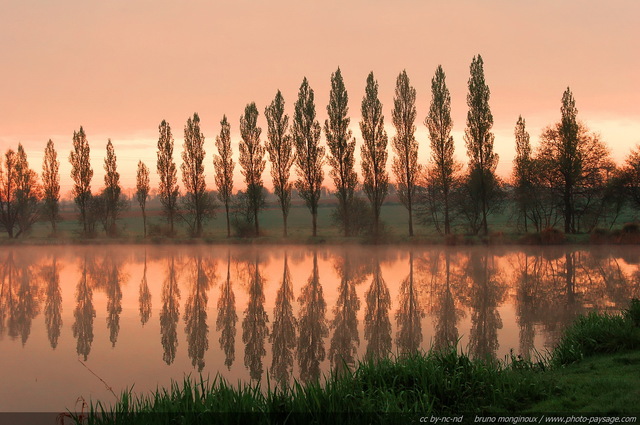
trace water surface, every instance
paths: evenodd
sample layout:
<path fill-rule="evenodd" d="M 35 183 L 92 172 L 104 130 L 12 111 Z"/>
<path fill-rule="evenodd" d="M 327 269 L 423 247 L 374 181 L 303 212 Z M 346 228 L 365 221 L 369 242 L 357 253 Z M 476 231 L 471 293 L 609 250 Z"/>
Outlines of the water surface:
<path fill-rule="evenodd" d="M 115 401 L 107 385 L 117 393 L 133 385 L 136 392 L 149 391 L 190 374 L 221 375 L 230 381 L 270 381 L 314 380 L 336 367 L 353 367 L 358 358 L 377 357 L 445 346 L 457 342 L 474 357 L 503 357 L 511 351 L 526 357 L 553 347 L 565 326 L 578 314 L 591 310 L 614 311 L 627 307 L 630 298 L 640 296 L 639 248 L 496 248 L 247 246 L 139 246 L 3 247 L 0 256 L 0 411 L 63 411 L 74 406 L 78 398 Z"/>

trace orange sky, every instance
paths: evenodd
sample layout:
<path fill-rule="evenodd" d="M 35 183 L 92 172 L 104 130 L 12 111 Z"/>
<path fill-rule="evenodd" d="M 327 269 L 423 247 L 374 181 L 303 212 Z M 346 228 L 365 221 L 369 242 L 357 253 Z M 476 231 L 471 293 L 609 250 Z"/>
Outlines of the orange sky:
<path fill-rule="evenodd" d="M 378 82 L 390 139 L 394 133 L 390 120 L 395 78 L 405 68 L 417 92 L 419 155 L 423 164 L 429 158 L 429 143 L 423 121 L 430 103 L 430 81 L 437 65 L 442 63 L 451 93 L 457 159 L 467 163 L 462 135 L 465 127 L 467 83 L 471 58 L 479 52 L 484 58 L 486 80 L 492 92 L 490 103 L 494 115 L 495 149 L 500 155 L 499 174 L 508 175 L 514 154 L 513 129 L 519 114 L 524 115 L 535 146 L 542 128 L 558 120 L 562 91 L 570 85 L 576 99 L 580 117 L 609 144 L 616 159 L 621 159 L 640 139 L 640 56 L 638 52 L 640 3 L 635 0 L 596 1 L 592 0 L 517 2 L 509 0 L 468 1 L 382 0 L 262 1 L 251 0 L 227 1 L 114 0 L 94 2 L 75 0 L 44 2 L 29 0 L 3 0 L 0 22 L 0 152 L 16 147 L 19 141 L 26 147 L 32 168 L 40 172 L 43 147 L 51 137 L 60 155 L 63 192 L 70 190 L 68 155 L 73 131 L 84 125 L 91 148 L 95 191 L 102 186 L 102 164 L 107 138 L 112 138 L 124 186 L 132 185 L 137 161 L 142 158 L 154 172 L 158 125 L 163 118 L 171 124 L 176 144 L 176 163 L 181 149 L 184 123 L 196 111 L 201 117 L 207 152 L 205 169 L 209 186 L 213 184 L 212 154 L 221 116 L 226 113 L 231 122 L 234 148 L 237 155 L 239 117 L 247 103 L 255 101 L 261 114 L 259 122 L 266 136 L 264 109 L 280 88 L 290 116 L 301 80 L 306 76 L 315 92 L 318 118 L 324 122 L 332 72 L 340 65 L 349 92 L 352 127 L 360 145 L 359 111 L 367 73 L 373 69 Z M 268 169 L 263 177 L 270 184 Z M 152 185 L 158 179 L 152 171 Z"/>

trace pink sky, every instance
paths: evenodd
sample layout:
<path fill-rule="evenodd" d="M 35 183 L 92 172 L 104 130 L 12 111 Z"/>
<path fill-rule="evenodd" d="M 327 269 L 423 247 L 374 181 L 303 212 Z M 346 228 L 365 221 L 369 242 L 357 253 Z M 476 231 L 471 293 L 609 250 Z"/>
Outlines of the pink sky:
<path fill-rule="evenodd" d="M 113 141 L 124 186 L 132 186 L 137 160 L 142 159 L 152 169 L 152 184 L 156 184 L 155 161 L 158 125 L 163 118 L 171 124 L 176 143 L 175 158 L 179 165 L 184 123 L 195 112 L 199 112 L 207 150 L 205 169 L 208 184 L 212 187 L 214 142 L 223 113 L 230 117 L 234 150 L 237 154 L 239 118 L 248 102 L 255 101 L 260 112 L 259 122 L 266 137 L 265 108 L 280 88 L 291 116 L 301 79 L 306 76 L 315 92 L 318 118 L 324 122 L 332 72 L 340 65 L 350 97 L 352 127 L 360 145 L 359 111 L 367 74 L 373 69 L 378 82 L 390 139 L 394 133 L 390 120 L 395 78 L 405 68 L 417 92 L 419 156 L 423 164 L 430 156 L 426 129 L 423 124 L 430 102 L 430 81 L 438 64 L 443 64 L 451 94 L 457 158 L 467 163 L 462 135 L 465 127 L 467 83 L 471 58 L 478 53 L 484 57 L 486 80 L 492 92 L 490 103 L 494 117 L 495 149 L 500 155 L 499 174 L 508 176 L 514 155 L 513 128 L 520 113 L 526 120 L 535 147 L 542 128 L 558 120 L 562 92 L 570 85 L 576 99 L 580 118 L 606 141 L 618 161 L 640 140 L 640 54 L 638 49 L 640 2 L 633 0 L 594 1 L 580 0 L 523 2 L 508 0 L 469 1 L 381 0 L 265 1 L 178 1 L 160 0 L 58 1 L 4 0 L 0 17 L 0 153 L 24 143 L 32 167 L 40 173 L 43 148 L 50 137 L 54 141 L 60 158 L 63 193 L 71 188 L 68 159 L 73 131 L 84 125 L 91 148 L 95 175 L 92 186 L 97 191 L 102 185 L 102 166 L 107 137 Z M 270 186 L 268 169 L 262 177 Z"/>

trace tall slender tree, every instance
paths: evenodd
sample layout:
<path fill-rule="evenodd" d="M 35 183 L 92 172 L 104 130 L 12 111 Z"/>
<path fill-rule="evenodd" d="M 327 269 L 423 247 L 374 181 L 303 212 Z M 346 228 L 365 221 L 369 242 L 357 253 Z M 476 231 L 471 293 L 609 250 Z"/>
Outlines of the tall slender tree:
<path fill-rule="evenodd" d="M 559 162 L 561 173 L 564 179 L 563 201 L 564 221 L 565 233 L 576 232 L 576 227 L 574 221 L 574 203 L 572 197 L 574 187 L 578 178 L 582 171 L 582 164 L 579 152 L 579 147 L 577 113 L 578 111 L 575 104 L 575 100 L 569 86 L 562 95 L 561 120 L 558 131 L 561 144 L 561 149 L 559 149 Z"/>
<path fill-rule="evenodd" d="M 79 221 L 83 228 L 83 235 L 88 236 L 90 228 L 88 213 L 89 213 L 89 205 L 91 201 L 91 182 L 93 175 L 93 170 L 90 163 L 90 148 L 82 125 L 78 132 L 74 131 L 73 138 L 73 149 L 68 157 L 72 167 L 71 176 L 74 182 L 74 186 L 72 190 L 75 202 L 79 210 Z"/>
<path fill-rule="evenodd" d="M 305 77 L 300 87 L 295 107 L 294 119 L 292 131 L 293 138 L 296 149 L 296 160 L 298 179 L 295 184 L 301 196 L 304 200 L 312 215 L 312 235 L 317 237 L 317 222 L 318 206 L 324 174 L 322 167 L 324 160 L 325 148 L 319 145 L 321 128 L 316 116 L 314 100 L 314 93 Z"/>
<path fill-rule="evenodd" d="M 147 232 L 146 219 L 146 202 L 150 192 L 149 171 L 148 167 L 140 160 L 138 164 L 136 179 L 136 198 L 140 206 L 142 212 L 143 218 L 143 235 L 146 239 Z"/>
<path fill-rule="evenodd" d="M 529 134 L 526 130 L 526 122 L 520 115 L 515 127 L 516 154 L 513 171 L 514 195 L 520 219 L 523 220 L 524 231 L 528 232 L 528 217 L 531 200 L 532 183 L 532 164 L 530 138 Z"/>
<path fill-rule="evenodd" d="M 418 156 L 418 143 L 415 137 L 415 131 L 416 105 L 415 107 L 416 91 L 411 85 L 405 69 L 397 77 L 394 102 L 394 108 L 392 112 L 392 121 L 397 133 L 392 140 L 392 146 L 396 155 L 392 163 L 392 170 L 396 178 L 398 196 L 402 204 L 408 209 L 409 217 L 409 236 L 413 236 L 413 208 L 416 192 L 416 181 L 421 170 L 417 160 Z"/>
<path fill-rule="evenodd" d="M 481 223 L 484 234 L 488 234 L 488 225 L 487 218 L 490 207 L 491 192 L 497 183 L 495 172 L 499 157 L 493 152 L 494 135 L 491 131 L 493 124 L 493 117 L 489 105 L 490 90 L 485 81 L 483 62 L 482 57 L 479 55 L 473 58 L 470 68 L 470 77 L 468 83 L 469 91 L 467 97 L 467 104 L 469 108 L 467 116 L 467 124 L 464 137 L 466 144 L 469 161 L 470 182 L 476 183 L 479 199 Z"/>
<path fill-rule="evenodd" d="M 294 161 L 293 146 L 292 139 L 288 132 L 289 117 L 284 112 L 284 99 L 279 89 L 274 99 L 271 103 L 265 110 L 268 126 L 268 139 L 266 146 L 271 164 L 271 174 L 274 187 L 274 191 L 279 201 L 283 217 L 283 236 L 287 237 L 287 219 L 290 207 L 292 183 L 289 180 L 291 167 Z"/>
<path fill-rule="evenodd" d="M 214 215 L 214 205 L 213 200 L 207 191 L 204 173 L 204 158 L 205 154 L 204 145 L 205 139 L 200 130 L 200 119 L 197 113 L 194 113 L 193 118 L 189 118 L 184 129 L 184 142 L 182 156 L 183 162 L 181 166 L 182 178 L 185 189 L 185 195 L 183 201 L 185 212 L 182 217 L 189 227 L 191 237 L 202 237 L 204 223 Z"/>
<path fill-rule="evenodd" d="M 125 204 L 121 198 L 120 175 L 117 170 L 117 158 L 111 141 L 109 138 L 106 148 L 106 156 L 104 160 L 104 168 L 105 172 L 104 179 L 105 186 L 103 193 L 105 228 L 107 235 L 114 236 L 117 234 L 117 227 L 116 223 L 121 213 L 125 206 Z"/>
<path fill-rule="evenodd" d="M 59 207 L 60 189 L 59 162 L 53 141 L 50 138 L 44 152 L 44 158 L 42 168 L 43 207 L 43 214 L 50 223 L 52 228 L 52 232 L 55 237 L 57 231 L 57 224 L 60 220 Z"/>
<path fill-rule="evenodd" d="M 241 141 L 239 147 L 240 153 L 239 162 L 242 168 L 242 172 L 247 186 L 246 193 L 249 209 L 253 214 L 253 219 L 255 227 L 255 235 L 259 236 L 259 212 L 264 206 L 264 192 L 262 176 L 266 162 L 264 159 L 265 150 L 260 141 L 261 128 L 257 126 L 258 109 L 253 101 L 245 107 L 244 115 L 240 117 L 240 123 Z"/>
<path fill-rule="evenodd" d="M 378 98 L 378 83 L 375 81 L 373 71 L 367 77 L 366 91 L 362 101 L 360 127 L 363 139 L 363 145 L 361 146 L 362 170 L 364 180 L 363 187 L 372 207 L 373 212 L 374 236 L 378 238 L 380 231 L 380 212 L 382 204 L 388 193 L 388 174 L 386 170 L 387 152 L 387 134 L 384 128 L 384 117 L 382 113 L 382 105 Z"/>
<path fill-rule="evenodd" d="M 173 159 L 173 153 L 174 141 L 169 123 L 164 120 L 159 124 L 159 137 L 157 145 L 157 172 L 160 178 L 159 189 L 159 196 L 163 212 L 169 225 L 169 232 L 172 237 L 174 234 L 174 224 L 178 209 L 177 204 L 179 189 L 177 182 L 177 172 L 175 163 Z"/>
<path fill-rule="evenodd" d="M 424 120 L 429 132 L 431 152 L 431 163 L 428 175 L 429 183 L 433 183 L 434 205 L 440 204 L 442 211 L 442 219 L 444 227 L 444 235 L 451 234 L 451 219 L 450 215 L 451 205 L 451 194 L 455 181 L 456 163 L 454 159 L 454 145 L 451 133 L 453 123 L 451 117 L 451 97 L 445 81 L 446 77 L 443 68 L 439 65 L 431 82 L 431 88 L 432 96 L 428 115 Z"/>
<path fill-rule="evenodd" d="M 230 237 L 230 206 L 233 188 L 233 172 L 235 164 L 232 158 L 232 153 L 230 137 L 230 125 L 225 114 L 220 122 L 221 126 L 220 134 L 216 138 L 216 147 L 219 155 L 214 155 L 213 160 L 215 171 L 215 182 L 218 189 L 218 198 L 224 205 L 226 214 L 227 232 L 227 237 Z"/>
<path fill-rule="evenodd" d="M 332 168 L 330 174 L 336 188 L 335 196 L 338 200 L 338 213 L 343 229 L 344 235 L 349 236 L 351 232 L 351 225 L 353 210 L 352 206 L 357 182 L 357 174 L 354 168 L 354 153 L 356 143 L 349 128 L 350 120 L 348 116 L 348 94 L 344 84 L 340 68 L 331 76 L 331 87 L 329 104 L 327 106 L 327 113 L 329 117 L 325 122 L 324 129 L 329 149 L 328 162 Z"/>

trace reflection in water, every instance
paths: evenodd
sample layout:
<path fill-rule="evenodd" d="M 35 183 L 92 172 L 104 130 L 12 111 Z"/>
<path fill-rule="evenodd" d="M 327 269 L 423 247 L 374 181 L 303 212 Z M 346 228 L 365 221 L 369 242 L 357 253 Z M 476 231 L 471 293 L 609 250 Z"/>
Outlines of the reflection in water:
<path fill-rule="evenodd" d="M 248 263 L 249 287 L 249 300 L 242 325 L 243 329 L 243 334 L 242 338 L 245 345 L 244 364 L 249 370 L 251 379 L 260 380 L 263 372 L 263 363 L 262 358 L 266 355 L 265 344 L 265 339 L 269 332 L 267 325 L 268 319 L 267 314 L 264 309 L 265 298 L 263 290 L 264 280 L 259 271 L 259 259 L 257 253 L 254 263 Z"/>
<path fill-rule="evenodd" d="M 60 280 L 58 266 L 58 261 L 54 254 L 51 265 L 43 266 L 41 270 L 41 276 L 45 286 L 45 321 L 49 343 L 54 350 L 58 344 L 58 340 L 61 333 L 62 323 L 62 298 L 60 286 Z"/>
<path fill-rule="evenodd" d="M 399 302 L 399 306 L 395 316 L 397 321 L 398 329 L 396 340 L 399 353 L 413 353 L 419 350 L 423 338 L 422 331 L 421 320 L 424 315 L 419 303 L 416 286 L 414 279 L 413 252 L 409 252 L 409 274 L 402 282 L 400 287 Z"/>
<path fill-rule="evenodd" d="M 518 255 L 514 271 L 515 279 L 517 307 L 516 309 L 517 323 L 519 327 L 519 354 L 526 359 L 530 359 L 534 348 L 535 334 L 535 322 L 542 319 L 538 313 L 544 309 L 545 303 L 541 288 L 542 284 L 541 273 L 543 262 L 542 258 L 538 257 L 531 258 L 526 253 Z"/>
<path fill-rule="evenodd" d="M 387 356 L 391 351 L 391 325 L 389 317 L 389 310 L 391 306 L 391 300 L 389 290 L 381 274 L 379 258 L 376 257 L 373 272 L 373 276 L 371 285 L 365 295 L 366 302 L 364 331 L 366 340 L 368 341 L 367 350 L 367 357 L 377 359 Z"/>
<path fill-rule="evenodd" d="M 297 354 L 301 380 L 305 382 L 318 379 L 320 375 L 320 364 L 325 358 L 324 338 L 328 336 L 328 327 L 326 321 L 326 303 L 324 299 L 322 287 L 320 283 L 317 260 L 317 251 L 313 252 L 313 264 L 312 273 L 308 280 L 307 284 L 302 288 L 301 294 L 297 300 L 300 304 L 299 335 Z"/>
<path fill-rule="evenodd" d="M 329 357 L 332 369 L 337 370 L 344 368 L 353 369 L 359 343 L 358 322 L 357 313 L 361 307 L 356 291 L 356 284 L 364 279 L 364 273 L 358 274 L 358 268 L 353 265 L 348 250 L 342 256 L 337 258 L 335 267 L 340 277 L 337 300 L 333 311 L 335 316 L 331 324 L 333 331 L 329 353 Z"/>
<path fill-rule="evenodd" d="M 205 268 L 205 265 L 201 255 L 197 255 L 192 260 L 192 267 L 190 279 L 191 287 L 191 292 L 186 302 L 184 311 L 185 331 L 187 336 L 188 354 L 192 362 L 192 366 L 197 367 L 198 371 L 202 371 L 204 367 L 204 356 L 208 348 L 208 337 L 207 310 L 209 282 L 209 277 L 206 272 L 212 270 L 211 266 Z"/>
<path fill-rule="evenodd" d="M 120 269 L 121 265 L 116 256 L 107 256 L 103 262 L 103 270 L 100 276 L 104 276 L 107 280 L 104 282 L 107 298 L 107 326 L 109 330 L 110 340 L 112 347 L 115 347 L 120 329 L 120 315 L 122 311 L 122 294 L 121 283 L 125 278 Z"/>
<path fill-rule="evenodd" d="M 172 364 L 175 358 L 178 343 L 177 336 L 177 325 L 179 318 L 179 311 L 180 291 L 178 284 L 175 256 L 171 254 L 167 261 L 167 268 L 166 277 L 163 283 L 162 290 L 162 309 L 160 315 L 161 341 L 163 349 L 163 359 L 167 365 Z"/>
<path fill-rule="evenodd" d="M 76 292 L 76 306 L 74 313 L 73 335 L 77 340 L 76 350 L 78 355 L 82 355 L 85 361 L 86 361 L 91 350 L 91 346 L 94 337 L 93 332 L 93 320 L 96 314 L 93 304 L 93 292 L 88 280 L 88 261 L 86 253 L 81 264 L 81 277 L 77 285 Z"/>
<path fill-rule="evenodd" d="M 270 370 L 271 373 L 279 383 L 285 383 L 289 381 L 293 365 L 293 352 L 296 342 L 296 320 L 293 313 L 292 300 L 293 302 L 293 292 L 291 278 L 288 263 L 287 255 L 285 252 L 284 261 L 284 268 L 283 275 L 280 287 L 277 292 L 272 331 L 269 339 L 272 344 L 272 364 Z"/>
<path fill-rule="evenodd" d="M 225 359 L 224 363 L 229 370 L 235 359 L 235 345 L 236 325 L 238 317 L 236 312 L 235 297 L 231 281 L 231 256 L 228 252 L 227 263 L 227 275 L 225 280 L 220 289 L 220 294 L 218 302 L 218 315 L 216 323 L 216 329 L 220 334 L 219 340 L 220 346 L 225 355 Z"/>
<path fill-rule="evenodd" d="M 498 346 L 498 339 L 497 330 L 502 328 L 502 321 L 497 308 L 503 302 L 506 292 L 506 287 L 496 280 L 498 276 L 494 262 L 494 257 L 486 252 L 481 252 L 473 250 L 470 254 L 467 266 L 467 273 L 471 280 L 471 297 L 470 295 L 472 313 L 471 317 L 472 325 L 469 338 L 470 350 L 471 355 L 478 358 L 495 357 Z"/>
<path fill-rule="evenodd" d="M 143 326 L 148 322 L 151 316 L 152 307 L 151 302 L 151 295 L 148 284 L 147 279 L 147 252 L 145 248 L 144 257 L 144 261 L 143 276 L 140 283 L 139 290 L 139 305 L 140 321 Z"/>
<path fill-rule="evenodd" d="M 27 263 L 28 258 L 22 257 L 14 258 L 13 252 L 10 252 L 2 263 L 0 275 L 0 338 L 6 331 L 11 339 L 15 339 L 19 337 L 24 347 L 30 335 L 32 321 L 39 312 L 38 281 L 32 278 L 32 264 Z"/>
<path fill-rule="evenodd" d="M 434 348 L 439 350 L 455 346 L 459 341 L 458 322 L 463 316 L 464 312 L 457 308 L 454 293 L 454 289 L 460 290 L 462 285 L 462 279 L 455 278 L 451 271 L 451 253 L 447 250 L 443 253 L 444 261 L 444 269 L 442 273 L 433 274 L 436 276 L 443 276 L 444 282 L 439 282 L 436 291 L 436 300 L 432 308 L 434 324 Z M 442 257 L 438 254 L 438 260 Z M 436 264 L 440 263 L 437 260 Z"/>

